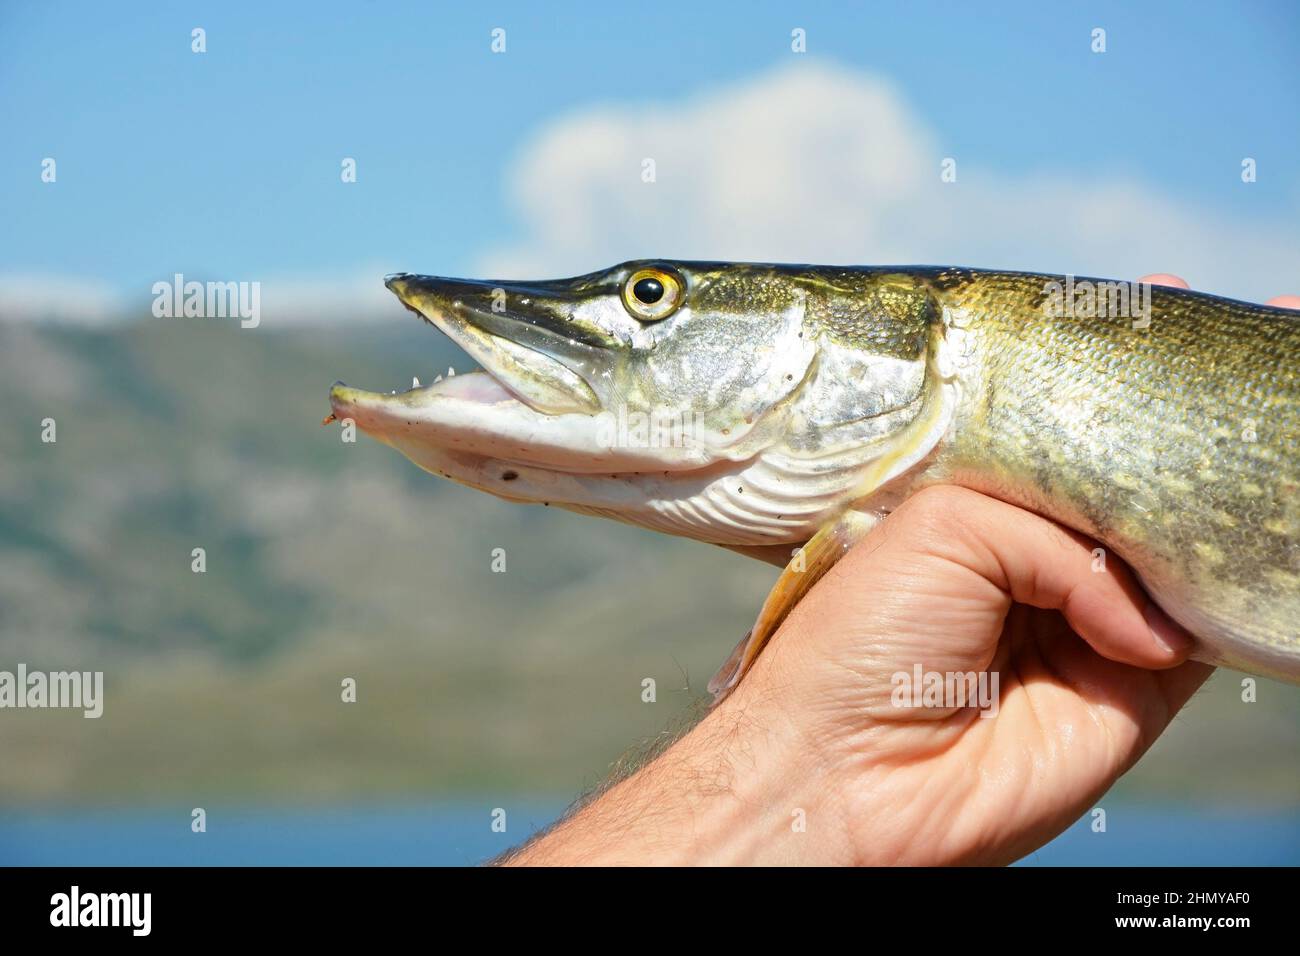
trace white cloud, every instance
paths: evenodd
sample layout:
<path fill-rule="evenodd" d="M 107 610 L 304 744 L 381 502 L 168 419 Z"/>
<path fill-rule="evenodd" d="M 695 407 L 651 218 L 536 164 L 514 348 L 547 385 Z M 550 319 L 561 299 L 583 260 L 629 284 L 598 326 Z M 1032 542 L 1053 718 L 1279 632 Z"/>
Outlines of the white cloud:
<path fill-rule="evenodd" d="M 270 330 L 278 326 L 316 322 L 329 323 L 388 322 L 403 314 L 395 297 L 383 284 L 382 277 L 394 269 L 377 266 L 357 269 L 343 276 L 290 276 L 274 277 L 262 282 L 261 305 L 264 326 Z"/>
<path fill-rule="evenodd" d="M 108 284 L 82 278 L 44 274 L 0 274 L 0 321 L 41 321 L 98 325 L 113 321 L 120 316 L 123 304 L 116 289 Z"/>
<path fill-rule="evenodd" d="M 927 263 L 1049 271 L 1122 278 L 1160 271 L 1177 272 L 1203 290 L 1258 300 L 1293 289 L 1300 238 L 1282 223 L 1225 218 L 1163 193 L 1151 183 L 1050 170 L 1028 177 L 1008 178 L 957 155 L 957 182 L 941 182 L 938 138 L 888 83 L 860 73 L 822 66 L 786 68 L 683 102 L 590 109 L 553 122 L 524 146 L 508 181 L 525 230 L 521 241 L 485 255 L 479 265 L 484 276 L 529 278 L 582 273 L 628 258 L 647 257 L 871 264 Z M 656 162 L 657 182 L 641 182 L 644 158 Z"/>

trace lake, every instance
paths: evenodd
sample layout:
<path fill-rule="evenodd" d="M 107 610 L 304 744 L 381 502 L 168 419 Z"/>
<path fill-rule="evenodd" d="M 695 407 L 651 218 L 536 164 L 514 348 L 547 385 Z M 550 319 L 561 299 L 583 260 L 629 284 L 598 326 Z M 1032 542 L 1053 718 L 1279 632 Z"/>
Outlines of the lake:
<path fill-rule="evenodd" d="M 506 802 L 504 833 L 492 831 L 493 808 L 483 803 L 443 803 L 422 807 L 386 805 L 327 809 L 209 809 L 206 833 L 191 833 L 189 808 L 64 812 L 0 812 L 0 865 L 199 865 L 474 865 L 486 861 L 554 820 L 564 809 L 563 802 L 543 800 Z M 1223 812 L 1109 805 L 1105 833 L 1094 832 L 1088 815 L 1047 846 L 1021 861 L 1023 865 L 1300 865 L 1300 813 L 1283 811 Z"/>

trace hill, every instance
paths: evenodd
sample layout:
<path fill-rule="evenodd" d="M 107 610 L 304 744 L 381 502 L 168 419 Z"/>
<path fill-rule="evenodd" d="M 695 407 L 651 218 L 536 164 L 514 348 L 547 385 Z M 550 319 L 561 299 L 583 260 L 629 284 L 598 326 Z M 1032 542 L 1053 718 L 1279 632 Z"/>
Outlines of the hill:
<path fill-rule="evenodd" d="M 568 794 L 601 778 L 612 759 L 692 714 L 708 677 L 750 622 L 776 571 L 720 550 L 550 509 L 513 505 L 434 479 L 364 436 L 352 446 L 319 425 L 331 380 L 387 388 L 469 364 L 441 336 L 397 314 L 392 320 L 344 327 L 247 328 L 217 320 L 145 320 L 98 329 L 0 324 L 0 668 L 104 670 L 107 697 L 103 719 L 85 721 L 78 712 L 0 711 L 0 805 L 348 802 L 356 799 L 466 794 Z M 1300 804 L 1300 690 L 1261 681 L 1260 702 L 1243 705 L 1231 674 L 1218 676 L 1120 789 L 1135 797 L 1214 803 Z M 340 682 L 357 680 L 357 703 L 342 703 Z M 658 702 L 643 703 L 641 681 L 656 679 Z M 507 573 L 492 573 L 491 552 L 506 549 Z M 56 421 L 57 442 L 41 442 L 41 421 Z M 206 550 L 206 572 L 190 570 L 195 547 Z"/>

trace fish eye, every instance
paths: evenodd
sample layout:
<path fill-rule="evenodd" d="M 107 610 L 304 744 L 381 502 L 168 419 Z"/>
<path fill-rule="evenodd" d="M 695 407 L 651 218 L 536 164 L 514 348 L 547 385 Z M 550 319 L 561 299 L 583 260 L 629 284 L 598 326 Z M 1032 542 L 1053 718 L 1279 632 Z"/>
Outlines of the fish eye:
<path fill-rule="evenodd" d="M 639 270 L 629 277 L 624 286 L 623 297 L 625 307 L 638 320 L 650 322 L 663 320 L 676 311 L 683 299 L 684 284 L 678 276 L 662 269 L 650 268 Z"/>
<path fill-rule="evenodd" d="M 664 293 L 663 283 L 658 279 L 648 276 L 635 283 L 632 290 L 635 298 L 640 302 L 647 305 L 652 305 L 660 300 Z"/>

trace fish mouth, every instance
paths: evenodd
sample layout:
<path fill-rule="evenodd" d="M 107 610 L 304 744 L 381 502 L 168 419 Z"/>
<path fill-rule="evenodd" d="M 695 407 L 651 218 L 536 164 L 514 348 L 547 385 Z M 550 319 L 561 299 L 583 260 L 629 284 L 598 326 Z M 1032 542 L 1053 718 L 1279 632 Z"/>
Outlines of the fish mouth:
<path fill-rule="evenodd" d="M 695 448 L 631 448 L 617 442 L 612 418 L 595 389 L 609 390 L 624 343 L 574 315 L 573 304 L 593 292 L 590 278 L 533 283 L 512 283 L 454 279 L 398 273 L 384 280 L 405 306 L 444 333 L 484 368 L 389 392 L 373 392 L 336 382 L 328 394 L 334 420 L 350 420 L 372 437 L 396 448 L 426 470 L 517 500 L 540 500 L 544 495 L 526 492 L 531 482 L 518 480 L 526 469 L 573 474 L 695 468 L 707 459 Z M 479 478 L 492 475 L 486 486 Z"/>
<path fill-rule="evenodd" d="M 407 308 L 441 330 L 517 398 L 541 414 L 596 414 L 603 406 L 586 378 L 608 367 L 610 351 L 618 345 L 598 329 L 575 320 L 569 305 L 573 294 L 556 283 L 509 283 L 445 278 L 401 273 L 386 277 L 385 284 Z"/>

